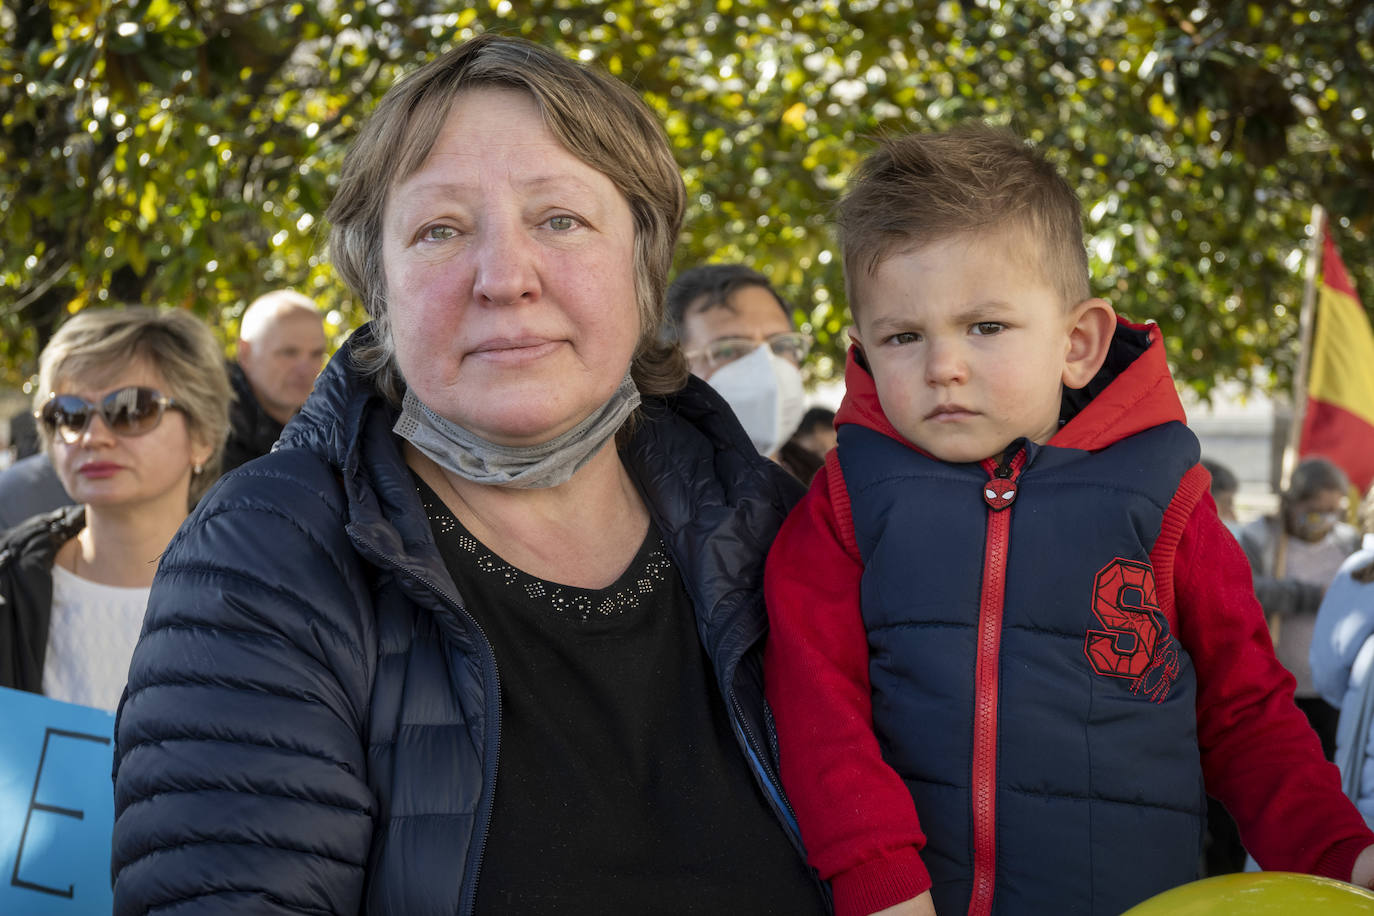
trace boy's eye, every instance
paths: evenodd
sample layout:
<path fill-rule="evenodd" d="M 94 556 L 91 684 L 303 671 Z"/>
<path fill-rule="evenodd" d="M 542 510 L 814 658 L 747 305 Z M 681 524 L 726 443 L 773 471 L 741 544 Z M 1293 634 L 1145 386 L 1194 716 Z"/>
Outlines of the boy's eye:
<path fill-rule="evenodd" d="M 564 215 L 551 217 L 546 221 L 550 229 L 561 232 L 573 229 L 576 225 L 576 221 L 573 217 Z"/>
<path fill-rule="evenodd" d="M 900 332 L 890 336 L 887 341 L 894 344 L 901 345 L 914 343 L 920 341 L 920 334 L 916 332 Z"/>
<path fill-rule="evenodd" d="M 1005 325 L 999 322 L 992 322 L 978 322 L 973 327 L 974 334 L 985 336 L 995 335 L 1005 329 Z"/>

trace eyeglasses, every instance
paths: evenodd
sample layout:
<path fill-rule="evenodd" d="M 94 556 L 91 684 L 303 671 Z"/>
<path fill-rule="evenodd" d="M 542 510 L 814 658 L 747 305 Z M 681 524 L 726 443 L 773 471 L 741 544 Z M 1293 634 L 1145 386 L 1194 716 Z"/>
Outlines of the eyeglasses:
<path fill-rule="evenodd" d="M 699 349 L 685 354 L 691 360 L 705 357 L 707 368 L 713 369 L 744 357 L 758 348 L 761 344 L 766 344 L 775 355 L 787 360 L 800 367 L 810 350 L 812 339 L 809 335 L 799 332 L 784 332 L 769 336 L 761 342 L 754 338 L 740 336 L 720 338 Z"/>
<path fill-rule="evenodd" d="M 137 437 L 148 433 L 158 427 L 166 408 L 182 409 L 178 403 L 153 388 L 130 386 L 113 391 L 103 397 L 97 404 L 75 395 L 61 395 L 54 393 L 35 415 L 50 435 L 57 435 L 65 444 L 74 444 L 86 431 L 97 410 L 110 430 L 121 437 Z"/>

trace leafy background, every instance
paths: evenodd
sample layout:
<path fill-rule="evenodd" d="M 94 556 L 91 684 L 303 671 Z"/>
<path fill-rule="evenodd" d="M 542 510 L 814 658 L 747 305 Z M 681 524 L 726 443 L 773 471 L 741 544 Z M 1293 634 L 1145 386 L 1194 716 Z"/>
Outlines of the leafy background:
<path fill-rule="evenodd" d="M 266 289 L 294 285 L 326 305 L 336 344 L 363 315 L 328 269 L 321 219 L 349 140 L 387 85 L 418 63 L 482 30 L 519 34 L 605 68 L 637 89 L 662 118 L 688 185 L 690 203 L 677 266 L 719 259 L 744 260 L 771 276 L 819 342 L 809 370 L 818 381 L 839 373 L 847 313 L 828 211 L 849 170 L 883 134 L 940 127 L 973 117 L 1010 124 L 1045 147 L 1081 193 L 1098 290 L 1129 316 L 1160 321 L 1179 380 L 1204 397 L 1223 379 L 1265 391 L 1289 388 L 1296 355 L 1306 228 L 1314 201 L 1328 208 L 1356 285 L 1374 302 L 1374 160 L 1371 139 L 1374 3 L 1334 0 L 1303 2 L 969 2 L 682 0 L 479 0 L 463 3 L 428 0 L 4 0 L 0 8 L 0 385 L 20 385 L 34 370 L 36 352 L 66 314 L 102 302 L 168 303 L 196 310 L 232 341 L 243 306 Z"/>

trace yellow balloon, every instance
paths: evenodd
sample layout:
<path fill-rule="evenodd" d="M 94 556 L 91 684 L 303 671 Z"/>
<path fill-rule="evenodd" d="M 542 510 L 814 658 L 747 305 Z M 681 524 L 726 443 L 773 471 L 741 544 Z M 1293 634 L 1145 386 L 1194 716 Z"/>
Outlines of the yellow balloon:
<path fill-rule="evenodd" d="M 1355 916 L 1359 914 L 1374 914 L 1374 892 L 1346 883 L 1326 878 L 1285 872 L 1252 872 L 1217 876 L 1189 883 L 1157 895 L 1128 910 L 1121 916 Z"/>

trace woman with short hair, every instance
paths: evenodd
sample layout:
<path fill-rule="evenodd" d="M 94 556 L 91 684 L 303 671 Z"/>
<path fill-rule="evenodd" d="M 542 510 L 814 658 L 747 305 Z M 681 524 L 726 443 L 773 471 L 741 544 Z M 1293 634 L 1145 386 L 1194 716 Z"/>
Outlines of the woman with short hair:
<path fill-rule="evenodd" d="M 83 310 L 62 324 L 42 352 L 34 405 L 41 443 L 64 486 L 77 505 L 34 517 L 0 537 L 0 685 L 113 711 L 118 703 L 142 621 L 158 558 L 192 506 L 215 478 L 228 429 L 229 385 L 219 346 L 205 324 L 186 311 L 129 308 Z"/>
<path fill-rule="evenodd" d="M 664 287 L 685 195 L 663 132 L 646 106 L 617 81 L 523 40 L 486 35 L 454 49 L 391 88 L 350 149 L 329 215 L 334 263 L 373 317 L 335 357 L 272 454 L 232 473 L 195 513 L 162 564 L 116 730 L 115 912 L 488 914 L 649 913 L 811 914 L 824 912 L 823 890 L 801 858 L 795 825 L 779 785 L 772 725 L 762 697 L 763 557 L 799 488 L 757 453 L 718 395 L 687 376 L 681 353 L 659 342 Z"/>

